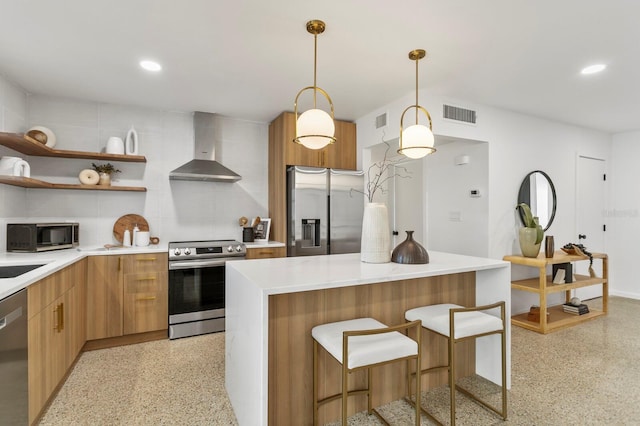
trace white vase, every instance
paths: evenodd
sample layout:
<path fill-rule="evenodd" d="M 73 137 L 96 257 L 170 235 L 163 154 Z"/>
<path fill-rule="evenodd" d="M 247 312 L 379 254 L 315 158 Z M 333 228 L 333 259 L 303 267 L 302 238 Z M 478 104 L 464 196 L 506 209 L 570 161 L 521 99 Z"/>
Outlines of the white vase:
<path fill-rule="evenodd" d="M 382 203 L 367 203 L 364 208 L 363 223 L 361 241 L 361 261 L 368 263 L 385 263 L 390 262 L 391 256 L 391 243 L 388 216 L 388 211 L 386 205 Z"/>

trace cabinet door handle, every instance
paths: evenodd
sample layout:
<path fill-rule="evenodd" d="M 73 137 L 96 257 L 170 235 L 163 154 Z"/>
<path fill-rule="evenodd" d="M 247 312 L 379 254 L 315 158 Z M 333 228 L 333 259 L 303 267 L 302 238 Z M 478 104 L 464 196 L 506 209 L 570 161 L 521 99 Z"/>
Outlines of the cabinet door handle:
<path fill-rule="evenodd" d="M 264 255 L 271 255 L 275 252 L 271 251 L 261 251 L 257 254 Z"/>
<path fill-rule="evenodd" d="M 59 321 L 60 327 L 60 331 L 64 330 L 64 303 L 61 303 L 60 306 L 59 311 L 58 309 L 60 319 Z"/>
<path fill-rule="evenodd" d="M 145 301 L 156 300 L 157 297 L 155 296 L 147 296 L 143 297 L 139 297 L 135 299 L 138 301 Z"/>
<path fill-rule="evenodd" d="M 118 271 L 122 270 L 121 269 L 122 263 L 122 256 L 119 256 L 118 259 Z"/>
<path fill-rule="evenodd" d="M 54 316 L 54 325 L 53 330 L 60 332 L 59 324 L 60 318 L 59 311 L 60 305 L 57 305 L 55 309 L 53 310 Z"/>
<path fill-rule="evenodd" d="M 154 276 L 148 276 L 150 277 L 141 278 L 137 278 L 136 281 L 152 281 L 156 280 L 156 277 Z"/>
<path fill-rule="evenodd" d="M 155 261 L 157 260 L 156 257 L 146 257 L 144 258 L 138 258 L 135 260 L 140 261 Z"/>

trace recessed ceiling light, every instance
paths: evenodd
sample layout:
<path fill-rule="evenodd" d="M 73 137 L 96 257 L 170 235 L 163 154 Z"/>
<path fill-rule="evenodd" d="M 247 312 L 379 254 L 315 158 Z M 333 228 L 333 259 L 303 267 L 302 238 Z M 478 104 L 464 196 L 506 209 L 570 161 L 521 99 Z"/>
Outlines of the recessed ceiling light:
<path fill-rule="evenodd" d="M 144 69 L 150 71 L 157 72 L 161 70 L 162 66 L 158 63 L 154 61 L 147 60 L 143 60 L 138 64 Z"/>
<path fill-rule="evenodd" d="M 597 73 L 602 71 L 606 68 L 606 64 L 596 64 L 585 67 L 581 70 L 581 74 L 592 74 Z"/>

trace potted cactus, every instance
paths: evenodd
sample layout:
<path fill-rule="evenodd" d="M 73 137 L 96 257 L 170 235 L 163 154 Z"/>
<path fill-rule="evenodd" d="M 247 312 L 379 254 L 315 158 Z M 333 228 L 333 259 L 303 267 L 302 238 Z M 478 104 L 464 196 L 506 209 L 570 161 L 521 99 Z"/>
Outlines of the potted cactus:
<path fill-rule="evenodd" d="M 538 220 L 538 216 L 533 216 L 529 205 L 525 203 L 521 203 L 516 207 L 521 210 L 524 226 L 519 231 L 519 240 L 520 246 L 523 256 L 528 257 L 537 257 L 539 253 L 544 234 L 544 232 Z"/>

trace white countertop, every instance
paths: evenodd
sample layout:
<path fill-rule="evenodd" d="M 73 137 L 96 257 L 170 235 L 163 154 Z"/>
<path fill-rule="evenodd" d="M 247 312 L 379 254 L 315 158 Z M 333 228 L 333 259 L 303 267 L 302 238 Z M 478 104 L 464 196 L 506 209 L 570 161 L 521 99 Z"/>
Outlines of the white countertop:
<path fill-rule="evenodd" d="M 430 264 L 412 265 L 392 263 L 372 264 L 360 262 L 360 253 L 351 254 L 293 257 L 231 262 L 227 263 L 227 268 L 233 268 L 244 276 L 262 291 L 262 295 L 289 293 L 339 287 L 433 276 L 509 267 L 509 262 L 440 252 L 429 251 Z"/>
<path fill-rule="evenodd" d="M 0 266 L 10 266 L 23 265 L 44 264 L 44 266 L 38 268 L 14 278 L 8 278 L 0 279 L 0 299 L 4 298 L 53 273 L 85 257 L 92 255 L 110 255 L 133 254 L 159 252 L 167 252 L 169 247 L 165 244 L 160 244 L 144 247 L 135 247 L 104 249 L 106 248 L 96 246 L 71 249 L 56 250 L 36 253 L 26 253 L 0 252 Z"/>
<path fill-rule="evenodd" d="M 255 248 L 276 247 L 284 247 L 285 245 L 284 243 L 276 241 L 272 241 L 271 240 L 267 241 L 262 241 L 246 242 L 244 243 L 248 249 Z"/>

